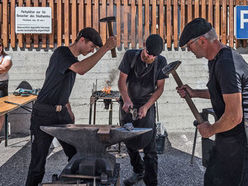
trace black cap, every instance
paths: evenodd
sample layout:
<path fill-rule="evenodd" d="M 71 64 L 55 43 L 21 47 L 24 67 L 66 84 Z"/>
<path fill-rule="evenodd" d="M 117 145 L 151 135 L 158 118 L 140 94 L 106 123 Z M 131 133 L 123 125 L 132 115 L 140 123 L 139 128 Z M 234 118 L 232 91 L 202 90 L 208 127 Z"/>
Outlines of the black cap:
<path fill-rule="evenodd" d="M 94 29 L 89 27 L 83 29 L 78 33 L 76 41 L 78 41 L 81 37 L 85 37 L 83 38 L 87 39 L 92 42 L 97 46 L 101 47 L 103 46 L 102 41 L 102 40 L 99 33 Z"/>
<path fill-rule="evenodd" d="M 211 23 L 207 22 L 205 19 L 201 18 L 196 18 L 187 24 L 184 28 L 182 33 L 180 37 L 179 44 L 180 48 L 181 47 L 188 43 L 190 40 L 200 36 L 208 32 L 212 29 L 212 27 Z"/>
<path fill-rule="evenodd" d="M 146 49 L 148 54 L 150 55 L 157 56 L 162 52 L 163 48 L 163 39 L 157 34 L 153 34 L 149 36 L 146 41 Z"/>

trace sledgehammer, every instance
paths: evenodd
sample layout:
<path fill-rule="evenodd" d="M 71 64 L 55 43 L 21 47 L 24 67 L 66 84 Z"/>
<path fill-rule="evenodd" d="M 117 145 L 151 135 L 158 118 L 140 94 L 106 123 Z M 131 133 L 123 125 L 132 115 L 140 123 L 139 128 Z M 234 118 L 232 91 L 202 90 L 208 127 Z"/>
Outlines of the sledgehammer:
<path fill-rule="evenodd" d="M 174 61 L 176 62 L 172 62 L 164 67 L 162 70 L 164 74 L 169 75 L 171 73 L 173 76 L 178 86 L 179 87 L 183 86 L 183 84 L 181 80 L 176 71 L 176 70 L 181 63 L 181 61 Z M 194 122 L 194 125 L 197 126 L 199 124 L 204 122 L 203 118 L 202 117 L 196 107 L 188 93 L 186 91 L 186 94 L 185 99 L 192 112 L 194 116 L 197 121 L 197 123 Z M 197 128 L 196 126 L 195 133 L 194 142 L 193 147 L 191 159 L 191 164 L 193 164 L 193 160 L 195 149 L 197 133 Z"/>

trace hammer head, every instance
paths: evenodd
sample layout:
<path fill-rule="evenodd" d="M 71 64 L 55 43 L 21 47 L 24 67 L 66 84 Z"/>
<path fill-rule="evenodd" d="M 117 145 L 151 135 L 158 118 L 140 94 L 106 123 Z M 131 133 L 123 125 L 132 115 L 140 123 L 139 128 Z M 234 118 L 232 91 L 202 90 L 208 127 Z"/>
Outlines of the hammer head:
<path fill-rule="evenodd" d="M 99 20 L 101 22 L 115 22 L 116 21 L 116 17 L 114 16 L 109 16 L 111 17 L 106 17 Z"/>
<path fill-rule="evenodd" d="M 129 108 L 129 111 L 132 115 L 132 119 L 133 121 L 137 120 L 138 116 L 138 112 L 136 108 Z"/>
<path fill-rule="evenodd" d="M 181 61 L 175 61 L 173 62 L 172 62 L 165 66 L 162 70 L 163 73 L 167 75 L 168 75 L 174 70 L 176 70 L 181 63 Z"/>

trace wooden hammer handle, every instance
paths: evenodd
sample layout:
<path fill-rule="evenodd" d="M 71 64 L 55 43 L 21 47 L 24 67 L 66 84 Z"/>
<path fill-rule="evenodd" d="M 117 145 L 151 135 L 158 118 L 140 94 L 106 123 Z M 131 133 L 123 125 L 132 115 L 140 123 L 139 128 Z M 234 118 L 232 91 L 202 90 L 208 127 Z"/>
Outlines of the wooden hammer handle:
<path fill-rule="evenodd" d="M 185 99 L 191 110 L 195 118 L 198 122 L 199 124 L 205 121 L 203 119 L 196 107 L 188 93 L 186 91 L 186 94 Z M 183 85 L 183 84 L 180 78 L 175 70 L 174 69 L 171 73 L 173 76 L 179 88 L 180 87 Z"/>
<path fill-rule="evenodd" d="M 110 22 L 108 22 L 108 24 L 109 36 L 113 36 L 113 34 L 112 23 Z M 111 54 L 113 58 L 117 56 L 116 53 L 116 51 L 114 47 L 112 50 L 111 48 Z"/>

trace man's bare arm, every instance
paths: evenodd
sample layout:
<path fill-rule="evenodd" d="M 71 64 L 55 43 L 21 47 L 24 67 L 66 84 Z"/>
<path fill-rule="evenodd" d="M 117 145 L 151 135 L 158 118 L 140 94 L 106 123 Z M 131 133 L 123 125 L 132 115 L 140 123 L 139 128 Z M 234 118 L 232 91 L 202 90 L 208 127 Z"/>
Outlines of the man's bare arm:
<path fill-rule="evenodd" d="M 145 105 L 148 109 L 155 103 L 162 94 L 164 90 L 165 79 L 161 79 L 163 80 L 158 80 L 157 83 L 157 88 L 154 93 L 153 93 L 151 97 Z"/>
<path fill-rule="evenodd" d="M 223 98 L 225 103 L 225 110 L 223 114 L 220 119 L 213 124 L 212 125 L 207 122 L 205 122 L 202 124 L 198 125 L 198 128 L 202 136 L 207 138 L 217 133 L 219 133 L 227 131 L 234 128 L 236 126 L 240 123 L 241 123 L 243 117 L 242 104 L 242 97 L 241 93 L 234 93 L 232 94 L 223 94 Z"/>
<path fill-rule="evenodd" d="M 186 94 L 186 90 L 187 92 L 191 98 L 201 98 L 210 99 L 210 97 L 209 90 L 207 89 L 192 89 L 189 85 L 185 84 L 185 85 L 176 88 L 177 90 L 177 91 L 182 98 L 184 98 Z"/>
<path fill-rule="evenodd" d="M 157 83 L 157 88 L 151 97 L 146 104 L 145 104 L 141 107 L 139 109 L 138 114 L 138 118 L 141 119 L 146 116 L 148 110 L 155 102 L 161 95 L 163 92 L 164 88 L 164 84 L 165 80 L 164 79 L 162 80 L 158 80 Z"/>
<path fill-rule="evenodd" d="M 98 61 L 102 58 L 107 51 L 115 47 L 116 45 L 116 38 L 113 36 L 111 36 L 106 42 L 104 46 L 103 46 L 97 51 L 92 55 L 91 56 L 86 58 L 79 62 L 77 62 L 72 65 L 71 65 L 69 69 L 81 75 L 85 74 L 87 72 L 96 65 Z"/>
<path fill-rule="evenodd" d="M 242 120 L 243 116 L 242 105 L 242 97 L 241 93 L 236 93 L 232 94 L 223 94 L 223 98 L 225 103 L 225 111 L 221 118 L 215 123 L 212 126 L 212 130 L 215 132 L 213 133 L 218 133 L 227 131 L 233 128 L 239 124 Z"/>
<path fill-rule="evenodd" d="M 122 72 L 120 72 L 118 83 L 118 87 L 124 103 L 123 108 L 124 111 L 127 112 L 128 112 L 129 107 L 133 107 L 133 104 L 128 94 L 127 86 L 126 82 L 127 78 L 128 75 Z"/>

